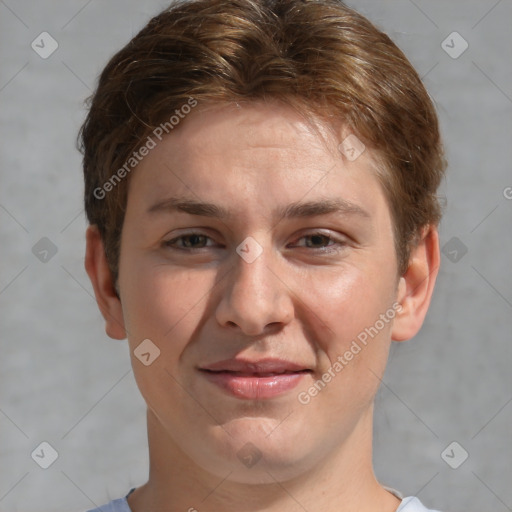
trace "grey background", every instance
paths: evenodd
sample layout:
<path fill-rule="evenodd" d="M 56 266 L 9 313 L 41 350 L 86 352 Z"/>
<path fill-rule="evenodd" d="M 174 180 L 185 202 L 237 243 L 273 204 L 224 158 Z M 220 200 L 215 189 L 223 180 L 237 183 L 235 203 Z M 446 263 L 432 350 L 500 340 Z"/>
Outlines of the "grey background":
<path fill-rule="evenodd" d="M 161 1 L 91 0 L 56 1 L 0 0 L 0 209 L 2 260 L 0 271 L 0 306 L 2 326 L 0 414 L 0 511 L 70 512 L 84 510 L 122 496 L 133 486 L 146 482 L 148 468 L 144 403 L 134 383 L 126 342 L 108 339 L 83 265 L 85 220 L 82 204 L 81 158 L 75 148 L 75 136 L 84 116 L 82 101 L 94 88 L 96 78 L 108 59 L 168 2 Z M 512 4 L 511 0 L 451 1 L 392 0 L 386 2 L 355 0 L 350 3 L 391 35 L 417 68 L 438 108 L 450 166 L 442 191 L 449 203 L 440 230 L 445 253 L 431 310 L 420 334 L 413 340 L 393 347 L 384 381 L 375 403 L 375 468 L 380 481 L 443 511 L 512 511 L 511 460 L 512 379 L 510 369 L 512 345 L 512 239 L 511 235 L 512 201 L 506 198 L 506 187 L 512 187 L 511 159 L 512 96 L 511 35 Z M 48 469 L 40 468 L 30 454 L 44 440 L 57 450 L 59 457 Z M 44 60 L 31 47 L 31 42 L 45 30 L 60 44 L 56 52 Z M 458 469 L 451 469 L 440 455 L 455 440 L 470 454 Z M 449 56 L 440 44 L 456 30 L 470 46 L 457 60 Z M 46 236 L 58 250 L 46 263 L 37 258 L 31 248 Z M 462 449 L 456 447 L 451 460 L 458 460 Z"/>

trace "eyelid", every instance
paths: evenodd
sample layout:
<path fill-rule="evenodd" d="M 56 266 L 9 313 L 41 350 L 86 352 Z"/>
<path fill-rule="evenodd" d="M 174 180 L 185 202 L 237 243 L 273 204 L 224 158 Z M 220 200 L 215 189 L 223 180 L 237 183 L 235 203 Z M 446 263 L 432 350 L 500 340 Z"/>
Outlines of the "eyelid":
<path fill-rule="evenodd" d="M 298 240 L 305 237 L 309 237 L 317 235 L 323 236 L 339 243 L 346 242 L 347 236 L 339 235 L 334 234 L 331 230 L 326 232 L 319 228 L 319 229 L 305 232 L 300 234 L 300 236 L 296 239 Z"/>

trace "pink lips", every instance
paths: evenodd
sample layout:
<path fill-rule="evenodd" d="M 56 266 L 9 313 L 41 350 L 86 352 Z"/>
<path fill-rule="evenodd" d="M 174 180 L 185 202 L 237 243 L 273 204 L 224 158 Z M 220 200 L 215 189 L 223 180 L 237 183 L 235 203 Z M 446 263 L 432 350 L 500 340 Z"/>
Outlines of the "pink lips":
<path fill-rule="evenodd" d="M 255 400 L 272 398 L 282 394 L 296 387 L 306 374 L 311 373 L 310 369 L 302 365 L 278 359 L 265 359 L 251 362 L 239 359 L 229 359 L 199 368 L 203 375 L 210 381 L 237 398 Z"/>

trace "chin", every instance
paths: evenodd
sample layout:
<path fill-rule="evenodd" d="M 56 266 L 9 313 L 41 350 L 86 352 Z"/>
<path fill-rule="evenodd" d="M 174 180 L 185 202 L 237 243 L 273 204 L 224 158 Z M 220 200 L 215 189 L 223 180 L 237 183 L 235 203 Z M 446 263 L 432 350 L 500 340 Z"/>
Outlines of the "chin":
<path fill-rule="evenodd" d="M 271 421 L 267 418 L 246 418 L 236 420 L 217 428 L 223 431 L 218 433 L 222 438 L 222 442 L 217 435 L 211 437 L 207 435 L 203 437 L 202 446 L 196 446 L 195 453 L 191 456 L 199 466 L 220 478 L 224 478 L 228 475 L 227 480 L 243 484 L 273 484 L 277 481 L 282 482 L 292 479 L 312 469 L 318 461 L 312 454 L 319 454 L 320 450 L 311 445 L 311 437 L 303 434 L 293 433 L 284 428 L 278 433 L 279 427 L 275 429 L 279 422 Z M 269 422 L 274 430 L 268 430 Z M 209 447 L 204 445 L 210 439 Z"/>
<path fill-rule="evenodd" d="M 295 456 L 285 456 L 281 453 L 277 453 L 271 454 L 267 452 L 259 457 L 254 446 L 247 444 L 241 451 L 245 450 L 244 455 L 239 457 L 237 452 L 228 457 L 217 458 L 217 461 L 211 459 L 207 461 L 198 461 L 204 469 L 220 478 L 225 478 L 229 481 L 244 484 L 256 485 L 271 484 L 278 482 L 285 482 L 297 477 L 307 472 L 314 464 L 312 461 L 309 465 L 304 459 L 299 459 Z"/>

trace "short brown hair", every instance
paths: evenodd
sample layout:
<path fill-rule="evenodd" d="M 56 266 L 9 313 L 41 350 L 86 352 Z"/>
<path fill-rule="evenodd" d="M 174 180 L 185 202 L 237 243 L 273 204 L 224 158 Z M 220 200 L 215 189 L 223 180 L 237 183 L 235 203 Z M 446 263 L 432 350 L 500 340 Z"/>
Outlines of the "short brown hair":
<path fill-rule="evenodd" d="M 435 108 L 419 76 L 401 51 L 390 38 L 361 15 L 336 0 L 178 0 L 154 18 L 122 49 L 112 57 L 101 74 L 96 91 L 88 100 L 89 112 L 79 134 L 79 147 L 82 152 L 85 184 L 85 210 L 89 223 L 98 225 L 114 280 L 117 284 L 121 233 L 126 208 L 129 175 L 100 198 L 97 192 L 123 166 L 147 135 L 190 99 L 200 102 L 223 102 L 276 99 L 329 120 L 341 121 L 379 156 L 383 169 L 379 175 L 394 221 L 396 251 L 401 275 L 407 269 L 411 246 L 424 226 L 440 222 L 441 210 L 436 193 L 446 166 Z"/>

